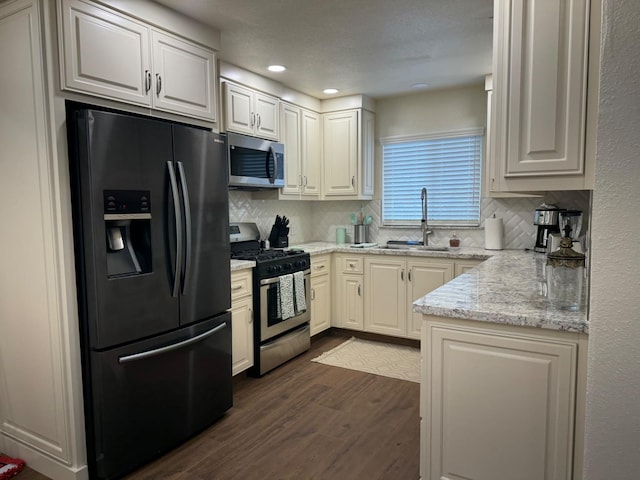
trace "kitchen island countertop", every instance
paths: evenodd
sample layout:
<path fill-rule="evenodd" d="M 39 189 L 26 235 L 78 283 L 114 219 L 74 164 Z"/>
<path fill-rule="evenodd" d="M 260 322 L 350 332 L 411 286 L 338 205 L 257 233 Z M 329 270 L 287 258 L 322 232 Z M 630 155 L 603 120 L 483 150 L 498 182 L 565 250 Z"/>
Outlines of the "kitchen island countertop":
<path fill-rule="evenodd" d="M 413 311 L 423 314 L 486 322 L 584 333 L 588 333 L 587 309 L 585 305 L 577 311 L 560 310 L 552 306 L 545 295 L 545 281 L 546 255 L 530 251 L 516 250 L 496 251 L 467 247 L 446 251 L 425 251 L 410 249 L 358 248 L 327 242 L 312 242 L 290 247 L 303 249 L 313 255 L 336 252 L 358 254 L 398 255 L 457 259 L 477 259 L 486 261 L 414 302 Z"/>

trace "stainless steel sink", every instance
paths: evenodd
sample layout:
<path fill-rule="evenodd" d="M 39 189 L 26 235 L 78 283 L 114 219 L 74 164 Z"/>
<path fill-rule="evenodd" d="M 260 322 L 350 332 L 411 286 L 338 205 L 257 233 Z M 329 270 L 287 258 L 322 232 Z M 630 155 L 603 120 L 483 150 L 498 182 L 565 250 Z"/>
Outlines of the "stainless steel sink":
<path fill-rule="evenodd" d="M 390 240 L 384 248 L 393 249 L 406 249 L 432 251 L 448 251 L 449 247 L 447 246 L 423 245 L 423 243 L 419 241 L 408 241 Z"/>

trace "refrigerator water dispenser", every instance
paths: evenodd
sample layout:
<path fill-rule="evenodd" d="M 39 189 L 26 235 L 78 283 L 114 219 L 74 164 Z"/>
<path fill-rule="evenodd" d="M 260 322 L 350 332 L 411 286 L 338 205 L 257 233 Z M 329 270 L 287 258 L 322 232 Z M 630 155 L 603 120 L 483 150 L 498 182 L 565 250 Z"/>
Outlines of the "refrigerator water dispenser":
<path fill-rule="evenodd" d="M 107 249 L 107 274 L 109 278 L 147 273 L 151 270 L 150 222 L 151 218 L 150 192 L 145 191 L 104 190 L 104 215 Z"/>

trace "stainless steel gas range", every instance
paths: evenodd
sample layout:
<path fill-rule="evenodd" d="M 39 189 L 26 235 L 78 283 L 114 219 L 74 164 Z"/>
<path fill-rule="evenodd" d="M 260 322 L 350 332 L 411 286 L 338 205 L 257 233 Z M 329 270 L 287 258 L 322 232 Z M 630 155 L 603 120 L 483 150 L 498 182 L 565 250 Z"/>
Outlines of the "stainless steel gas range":
<path fill-rule="evenodd" d="M 260 246 L 260 233 L 255 223 L 230 223 L 231 259 L 250 260 L 257 262 L 253 270 L 254 342 L 254 366 L 248 373 L 254 376 L 261 376 L 292 358 L 309 349 L 310 345 L 310 259 L 309 254 L 301 251 L 276 249 L 263 250 Z"/>

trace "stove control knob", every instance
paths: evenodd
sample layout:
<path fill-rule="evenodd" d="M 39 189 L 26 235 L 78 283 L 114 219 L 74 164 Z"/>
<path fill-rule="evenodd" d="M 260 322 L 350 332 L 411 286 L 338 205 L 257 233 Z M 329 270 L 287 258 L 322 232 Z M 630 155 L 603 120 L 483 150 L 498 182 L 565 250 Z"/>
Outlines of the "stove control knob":
<path fill-rule="evenodd" d="M 267 269 L 267 273 L 274 273 L 275 271 L 275 267 L 273 266 L 268 266 Z"/>
<path fill-rule="evenodd" d="M 282 268 L 280 265 L 276 265 L 278 266 L 272 267 L 274 268 L 276 272 L 281 272 Z"/>
<path fill-rule="evenodd" d="M 287 264 L 283 264 L 285 265 L 283 266 L 285 270 L 289 270 L 292 269 L 293 265 L 290 263 L 285 263 Z"/>

